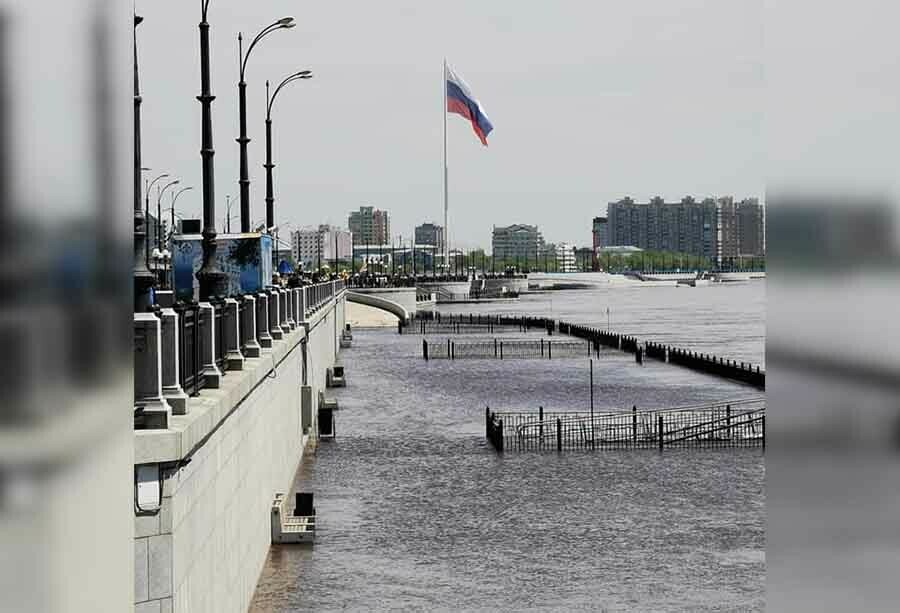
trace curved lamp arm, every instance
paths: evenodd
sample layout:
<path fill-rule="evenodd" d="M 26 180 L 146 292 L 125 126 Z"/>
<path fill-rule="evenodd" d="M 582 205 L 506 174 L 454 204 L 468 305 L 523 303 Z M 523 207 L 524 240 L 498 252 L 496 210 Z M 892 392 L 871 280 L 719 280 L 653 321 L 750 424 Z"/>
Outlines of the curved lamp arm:
<path fill-rule="evenodd" d="M 180 180 L 175 180 L 165 185 L 160 191 L 158 197 L 158 203 L 162 202 L 161 201 L 162 196 L 168 188 L 172 187 L 172 186 L 177 184 L 180 183 Z"/>
<path fill-rule="evenodd" d="M 268 120 L 271 115 L 271 110 L 275 99 L 282 88 L 289 83 L 298 80 L 311 79 L 313 76 L 312 72 L 308 70 L 303 70 L 288 76 L 276 87 L 273 94 L 269 98 L 268 94 L 269 82 L 266 82 L 267 90 L 267 112 L 266 116 Z"/>
<path fill-rule="evenodd" d="M 169 177 L 169 173 L 163 173 L 151 181 L 148 185 L 147 190 L 148 195 L 149 193 L 155 183 L 161 179 Z"/>
<path fill-rule="evenodd" d="M 174 205 L 180 195 L 184 192 L 190 190 L 194 189 L 193 188 L 192 186 L 188 186 L 181 188 L 179 191 L 174 194 L 172 203 L 172 207 L 174 207 Z"/>
<path fill-rule="evenodd" d="M 277 29 L 287 29 L 292 28 L 296 25 L 293 17 L 284 17 L 263 29 L 253 40 L 241 60 L 240 73 L 241 80 L 243 81 L 247 62 L 250 54 L 257 43 L 266 35 Z M 243 37 L 239 32 L 239 44 Z"/>

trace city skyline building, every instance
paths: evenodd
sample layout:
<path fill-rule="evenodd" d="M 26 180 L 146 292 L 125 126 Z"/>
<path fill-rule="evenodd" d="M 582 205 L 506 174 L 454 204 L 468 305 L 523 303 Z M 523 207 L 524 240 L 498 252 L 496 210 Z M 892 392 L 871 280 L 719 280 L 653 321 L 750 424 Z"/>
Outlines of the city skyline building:
<path fill-rule="evenodd" d="M 697 200 L 691 196 L 686 196 L 676 203 L 668 203 L 658 196 L 639 204 L 629 197 L 608 204 L 606 226 L 607 244 L 600 242 L 599 249 L 611 246 L 631 246 L 649 250 L 676 252 L 710 258 L 721 264 L 743 255 L 761 256 L 765 254 L 764 208 L 757 198 L 748 198 L 736 203 L 732 196 Z M 598 247 L 601 217 L 596 217 L 593 224 L 595 253 Z"/>
<path fill-rule="evenodd" d="M 766 255 L 766 231 L 765 208 L 760 205 L 758 198 L 747 198 L 740 201 L 737 206 L 738 255 L 756 257 Z"/>
<path fill-rule="evenodd" d="M 438 252 L 443 253 L 444 245 L 444 227 L 430 222 L 426 222 L 416 227 L 414 233 L 415 243 L 418 245 L 427 245 L 434 246 Z"/>
<path fill-rule="evenodd" d="M 555 250 L 556 270 L 560 272 L 576 272 L 577 268 L 575 252 L 575 246 L 566 242 L 556 243 Z"/>
<path fill-rule="evenodd" d="M 354 244 L 388 244 L 391 240 L 389 212 L 377 209 L 372 206 L 361 206 L 358 211 L 352 211 L 348 218 L 348 228 L 353 236 Z"/>
<path fill-rule="evenodd" d="M 341 263 L 351 260 L 353 239 L 351 231 L 327 224 L 320 224 L 317 228 L 302 228 L 291 233 L 291 248 L 295 262 L 299 264 L 305 269 L 316 268 L 320 265 L 330 265 L 336 260 Z"/>
<path fill-rule="evenodd" d="M 536 225 L 518 224 L 514 224 L 507 226 L 494 226 L 492 233 L 492 256 L 496 259 L 503 261 L 521 260 L 526 261 L 537 261 L 543 254 L 545 247 L 544 238 Z"/>

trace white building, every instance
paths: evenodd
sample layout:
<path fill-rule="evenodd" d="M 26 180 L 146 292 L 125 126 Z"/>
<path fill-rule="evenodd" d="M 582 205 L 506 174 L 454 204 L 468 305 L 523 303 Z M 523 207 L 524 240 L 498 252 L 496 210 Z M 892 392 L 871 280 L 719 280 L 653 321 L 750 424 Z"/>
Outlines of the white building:
<path fill-rule="evenodd" d="M 340 263 L 348 263 L 352 255 L 352 235 L 349 231 L 325 224 L 314 228 L 306 228 L 298 230 L 292 233 L 292 252 L 295 260 L 306 270 L 316 269 L 320 266 L 332 266 L 335 259 Z"/>
<path fill-rule="evenodd" d="M 576 272 L 577 268 L 575 252 L 575 248 L 573 245 L 566 243 L 558 243 L 555 250 L 557 269 L 560 272 Z"/>

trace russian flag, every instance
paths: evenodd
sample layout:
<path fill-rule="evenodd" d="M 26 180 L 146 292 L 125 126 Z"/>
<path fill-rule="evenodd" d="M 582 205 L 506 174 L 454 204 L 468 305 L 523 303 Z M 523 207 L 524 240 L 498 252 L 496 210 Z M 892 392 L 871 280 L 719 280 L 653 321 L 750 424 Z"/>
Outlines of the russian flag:
<path fill-rule="evenodd" d="M 447 111 L 462 116 L 470 121 L 475 132 L 481 141 L 483 145 L 487 146 L 487 137 L 493 128 L 482 106 L 474 96 L 466 83 L 447 66 L 446 71 L 446 95 Z"/>

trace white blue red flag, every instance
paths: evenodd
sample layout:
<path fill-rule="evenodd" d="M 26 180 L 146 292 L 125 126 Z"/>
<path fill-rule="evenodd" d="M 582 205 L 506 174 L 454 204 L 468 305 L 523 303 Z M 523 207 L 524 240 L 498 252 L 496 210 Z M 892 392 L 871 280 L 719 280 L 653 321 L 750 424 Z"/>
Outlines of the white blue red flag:
<path fill-rule="evenodd" d="M 475 98 L 467 84 L 447 66 L 446 71 L 446 95 L 447 111 L 462 116 L 470 121 L 475 132 L 481 141 L 483 145 L 487 146 L 487 136 L 492 131 L 493 127 L 479 101 Z"/>

